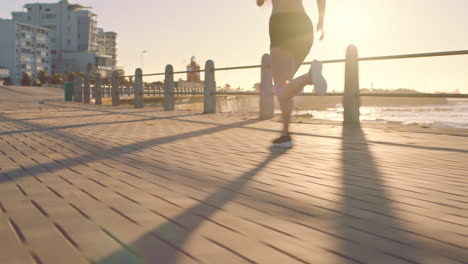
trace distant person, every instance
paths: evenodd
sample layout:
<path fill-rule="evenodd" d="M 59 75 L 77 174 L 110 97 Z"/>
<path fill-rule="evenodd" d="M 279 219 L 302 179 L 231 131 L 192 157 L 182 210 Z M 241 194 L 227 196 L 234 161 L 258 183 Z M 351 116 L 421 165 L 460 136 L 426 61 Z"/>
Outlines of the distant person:
<path fill-rule="evenodd" d="M 301 92 L 306 85 L 313 85 L 316 92 L 320 95 L 325 95 L 327 90 L 327 83 L 322 74 L 322 65 L 319 61 L 313 60 L 309 73 L 293 79 L 297 71 L 304 61 L 310 50 L 313 44 L 314 38 L 313 24 L 306 13 L 302 4 L 302 0 L 257 0 L 257 5 L 262 6 L 266 1 L 271 1 L 273 9 L 269 24 L 270 42 L 271 40 L 270 50 L 272 61 L 272 72 L 273 76 L 275 93 L 279 100 L 282 113 L 283 123 L 283 129 L 280 137 L 273 141 L 273 146 L 286 147 L 292 147 L 292 141 L 289 131 L 289 127 L 293 102 L 293 97 Z M 321 41 L 324 36 L 323 28 L 326 5 L 326 0 L 317 0 L 319 12 L 319 18 L 317 26 L 317 32 L 321 31 Z"/>

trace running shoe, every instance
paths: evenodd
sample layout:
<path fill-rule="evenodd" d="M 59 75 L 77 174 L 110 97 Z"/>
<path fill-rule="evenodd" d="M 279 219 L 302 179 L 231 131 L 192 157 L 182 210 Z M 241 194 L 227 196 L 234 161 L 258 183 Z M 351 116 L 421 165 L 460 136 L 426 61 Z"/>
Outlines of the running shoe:
<path fill-rule="evenodd" d="M 289 148 L 293 146 L 292 140 L 289 134 L 286 136 L 283 135 L 273 141 L 273 147 L 282 147 Z"/>
<path fill-rule="evenodd" d="M 312 77 L 312 81 L 314 86 L 315 91 L 321 96 L 325 95 L 327 91 L 327 82 L 323 76 L 322 73 L 322 63 L 319 61 L 315 60 L 311 63 L 311 67 L 310 72 Z"/>

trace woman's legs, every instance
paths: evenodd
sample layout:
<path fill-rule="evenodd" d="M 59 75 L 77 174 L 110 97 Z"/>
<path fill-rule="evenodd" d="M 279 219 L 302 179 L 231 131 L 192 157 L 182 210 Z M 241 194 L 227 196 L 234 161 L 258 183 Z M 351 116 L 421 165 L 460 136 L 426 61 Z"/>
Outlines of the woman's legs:
<path fill-rule="evenodd" d="M 301 92 L 306 85 L 312 84 L 311 76 L 310 74 L 306 74 L 294 79 L 292 79 L 303 62 L 312 45 L 313 39 L 308 36 L 304 36 L 304 37 L 297 39 L 291 41 L 288 46 L 293 47 L 299 47 L 304 46 L 308 48 L 299 57 L 294 55 L 291 50 L 279 47 L 271 47 L 272 68 L 272 72 L 275 85 L 275 91 L 279 101 L 282 113 L 283 125 L 282 135 L 285 136 L 289 134 L 289 126 L 291 117 L 291 113 L 293 105 L 293 97 Z"/>
<path fill-rule="evenodd" d="M 272 73 L 275 86 L 275 92 L 279 101 L 282 115 L 283 125 L 282 136 L 288 135 L 289 131 L 289 126 L 291 115 L 292 108 L 293 104 L 292 98 L 287 98 L 284 96 L 288 87 L 289 86 L 285 83 L 293 78 L 296 71 L 296 64 L 294 56 L 287 50 L 282 48 L 271 48 L 272 68 Z"/>
<path fill-rule="evenodd" d="M 285 92 L 282 96 L 284 99 L 282 100 L 287 100 L 292 98 L 297 95 L 303 90 L 305 86 L 313 84 L 312 83 L 312 77 L 310 73 L 306 73 L 306 74 L 300 76 L 291 80 L 290 80 Z"/>

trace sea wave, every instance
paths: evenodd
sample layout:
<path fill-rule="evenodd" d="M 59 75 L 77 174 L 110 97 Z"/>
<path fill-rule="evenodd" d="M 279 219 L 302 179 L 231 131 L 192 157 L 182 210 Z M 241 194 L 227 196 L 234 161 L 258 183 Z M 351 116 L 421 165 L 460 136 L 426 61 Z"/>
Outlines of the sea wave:
<path fill-rule="evenodd" d="M 360 119 L 367 122 L 392 123 L 396 123 L 406 125 L 415 125 L 427 127 L 443 127 L 468 129 L 468 101 L 451 101 L 444 105 L 405 106 L 384 106 L 360 107 L 361 114 Z M 298 111 L 297 114 L 308 114 L 317 119 L 336 121 L 343 121 L 343 109 L 341 105 L 336 107 L 323 110 L 316 110 Z"/>

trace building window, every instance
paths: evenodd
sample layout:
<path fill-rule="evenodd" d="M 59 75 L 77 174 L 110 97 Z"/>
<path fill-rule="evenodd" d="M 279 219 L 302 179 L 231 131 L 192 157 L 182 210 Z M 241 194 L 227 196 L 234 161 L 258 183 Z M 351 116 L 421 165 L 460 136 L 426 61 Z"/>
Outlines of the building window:
<path fill-rule="evenodd" d="M 56 18 L 56 14 L 45 14 L 41 16 L 43 17 L 41 18 L 46 19 L 55 19 Z"/>
<path fill-rule="evenodd" d="M 71 40 L 68 40 L 68 45 L 72 44 L 71 43 Z"/>
<path fill-rule="evenodd" d="M 50 12 L 52 10 L 50 8 L 46 8 L 46 12 Z"/>

